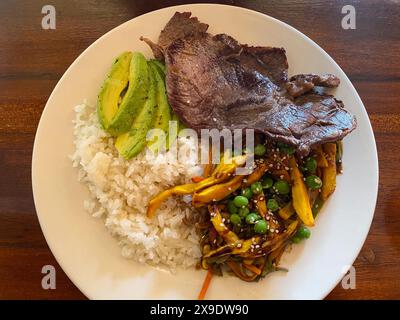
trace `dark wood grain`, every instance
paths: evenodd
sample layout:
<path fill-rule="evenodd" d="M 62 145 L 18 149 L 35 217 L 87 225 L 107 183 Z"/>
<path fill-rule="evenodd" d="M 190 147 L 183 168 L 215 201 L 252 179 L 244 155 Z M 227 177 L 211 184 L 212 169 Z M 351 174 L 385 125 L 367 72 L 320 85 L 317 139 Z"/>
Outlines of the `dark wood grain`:
<path fill-rule="evenodd" d="M 41 9 L 48 1 L 25 1 L 1 0 L 0 5 L 0 142 L 0 299 L 80 299 L 85 298 L 65 275 L 54 259 L 41 232 L 37 219 L 32 197 L 31 182 L 31 156 L 35 132 L 45 103 L 56 83 L 66 69 L 85 48 L 107 31 L 136 16 L 165 6 L 186 3 L 186 1 L 127 0 L 115 1 L 98 0 L 84 1 L 50 1 L 57 9 L 57 30 L 41 30 Z M 400 177 L 398 163 L 400 148 L 400 0 L 331 1 L 281 0 L 244 0 L 219 2 L 250 8 L 267 14 L 288 23 L 303 32 L 320 45 L 339 63 L 355 85 L 369 113 L 376 137 L 380 163 L 380 188 L 375 216 L 368 238 L 355 264 L 357 280 L 355 290 L 344 290 L 339 284 L 327 299 L 400 299 Z M 47 264 L 55 265 L 57 270 L 57 290 L 43 290 L 41 286 L 41 267 Z M 347 4 L 353 4 L 357 12 L 357 30 L 342 30 L 340 22 L 342 17 L 341 8 Z"/>

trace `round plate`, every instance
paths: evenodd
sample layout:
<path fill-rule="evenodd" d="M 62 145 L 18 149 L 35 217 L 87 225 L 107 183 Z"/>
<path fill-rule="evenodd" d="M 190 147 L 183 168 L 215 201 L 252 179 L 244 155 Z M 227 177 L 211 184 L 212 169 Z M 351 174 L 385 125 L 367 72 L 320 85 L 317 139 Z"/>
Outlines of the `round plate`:
<path fill-rule="evenodd" d="M 341 79 L 341 84 L 335 92 L 337 98 L 343 100 L 348 110 L 357 116 L 358 128 L 344 140 L 344 174 L 338 176 L 336 191 L 326 204 L 318 217 L 310 239 L 293 247 L 284 257 L 281 264 L 289 269 L 289 273 L 277 272 L 256 283 L 246 283 L 234 277 L 226 276 L 213 278 L 206 297 L 210 299 L 322 299 L 335 287 L 358 254 L 367 235 L 373 216 L 376 202 L 378 182 L 378 162 L 375 141 L 367 113 L 354 87 L 341 69 L 328 54 L 306 36 L 288 25 L 268 16 L 252 11 L 236 7 L 210 4 L 198 5 L 188 5 L 166 8 L 140 16 L 123 24 L 104 35 L 81 54 L 65 73 L 51 94 L 41 118 L 35 141 L 32 165 L 32 175 L 34 199 L 41 227 L 48 243 L 59 264 L 74 283 L 87 297 L 94 299 L 196 299 L 205 275 L 205 271 L 181 270 L 174 274 L 122 258 L 116 240 L 109 235 L 102 222 L 91 217 L 84 211 L 83 200 L 88 197 L 87 187 L 77 181 L 77 169 L 72 168 L 68 155 L 73 154 L 73 107 L 86 99 L 94 105 L 100 87 L 114 58 L 125 50 L 140 51 L 151 58 L 151 53 L 147 45 L 139 40 L 141 35 L 157 40 L 160 31 L 175 11 L 190 11 L 202 21 L 210 25 L 209 33 L 227 33 L 242 43 L 253 45 L 285 47 L 289 63 L 289 74 L 306 73 L 333 73 Z"/>

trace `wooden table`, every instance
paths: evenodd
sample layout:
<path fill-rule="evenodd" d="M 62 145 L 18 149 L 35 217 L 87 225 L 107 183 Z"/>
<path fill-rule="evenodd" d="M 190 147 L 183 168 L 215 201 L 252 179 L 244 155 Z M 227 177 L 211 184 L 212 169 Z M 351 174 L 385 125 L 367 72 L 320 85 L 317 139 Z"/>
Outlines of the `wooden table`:
<path fill-rule="evenodd" d="M 38 223 L 32 196 L 31 181 L 31 155 L 36 128 L 46 101 L 57 82 L 67 68 L 81 52 L 101 35 L 122 23 L 144 13 L 163 7 L 183 3 L 187 1 L 126 0 L 114 1 L 97 0 L 83 1 L 49 1 L 55 6 L 57 14 L 57 30 L 45 30 L 41 29 L 42 7 L 47 1 L 17 0 L 1 0 L 0 5 L 0 247 L 0 299 L 48 299 L 81 299 L 85 298 L 66 276 L 55 260 L 46 243 Z M 380 189 L 375 217 L 367 240 L 355 264 L 356 272 L 356 290 L 344 290 L 339 284 L 327 298 L 332 299 L 400 299 L 400 178 L 398 164 L 400 152 L 400 0 L 329 1 L 265 0 L 220 1 L 220 2 L 254 9 L 286 22 L 306 34 L 324 48 L 341 66 L 355 85 L 369 113 L 376 137 L 380 162 Z M 56 266 L 57 274 L 57 290 L 43 290 L 41 286 L 41 267 L 48 264 Z M 342 7 L 347 4 L 354 5 L 357 17 L 355 30 L 345 30 L 341 28 Z"/>

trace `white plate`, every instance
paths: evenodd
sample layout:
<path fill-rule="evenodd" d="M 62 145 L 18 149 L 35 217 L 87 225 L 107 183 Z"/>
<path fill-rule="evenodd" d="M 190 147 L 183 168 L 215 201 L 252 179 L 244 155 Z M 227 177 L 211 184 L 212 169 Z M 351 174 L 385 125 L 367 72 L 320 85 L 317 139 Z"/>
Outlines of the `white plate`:
<path fill-rule="evenodd" d="M 288 273 L 274 273 L 258 283 L 245 283 L 233 277 L 214 278 L 207 294 L 208 299 L 320 299 L 325 297 L 335 286 L 359 253 L 367 234 L 373 217 L 377 194 L 378 180 L 378 162 L 374 137 L 366 111 L 357 93 L 346 75 L 327 53 L 303 34 L 286 24 L 260 13 L 236 7 L 206 4 L 202 5 L 189 5 L 167 8 L 146 14 L 129 21 L 107 33 L 85 50 L 63 75 L 50 97 L 41 118 L 35 141 L 32 165 L 33 192 L 37 212 L 43 232 L 50 247 L 59 264 L 74 283 L 87 297 L 95 299 L 117 298 L 130 299 L 195 299 L 200 289 L 205 273 L 200 271 L 188 270 L 173 274 L 121 258 L 117 242 L 107 232 L 101 221 L 90 217 L 83 209 L 83 200 L 89 195 L 86 187 L 77 181 L 77 170 L 72 168 L 68 155 L 73 153 L 72 120 L 74 116 L 73 107 L 87 98 L 89 102 L 95 103 L 98 91 L 113 59 L 124 50 L 140 51 L 151 57 L 150 49 L 138 38 L 143 35 L 156 40 L 160 31 L 175 11 L 190 11 L 202 21 L 209 24 L 211 33 L 227 33 L 243 43 L 283 47 L 287 50 L 290 74 L 309 72 L 336 74 L 342 81 L 335 94 L 358 119 L 358 129 L 344 140 L 344 174 L 338 177 L 336 191 L 320 213 L 310 239 L 295 247 L 285 255 L 282 264 L 290 269 Z"/>

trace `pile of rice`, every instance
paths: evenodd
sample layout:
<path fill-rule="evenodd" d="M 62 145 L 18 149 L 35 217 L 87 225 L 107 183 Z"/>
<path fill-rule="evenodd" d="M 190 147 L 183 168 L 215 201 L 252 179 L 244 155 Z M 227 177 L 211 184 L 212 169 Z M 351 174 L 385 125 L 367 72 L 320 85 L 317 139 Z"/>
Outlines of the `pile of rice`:
<path fill-rule="evenodd" d="M 92 216 L 103 219 L 105 226 L 119 242 L 122 255 L 142 263 L 165 266 L 172 270 L 177 266 L 188 267 L 195 265 L 201 255 L 198 244 L 199 239 L 193 226 L 186 225 L 183 220 L 193 214 L 192 210 L 178 199 L 171 198 L 163 204 L 157 212 L 155 218 L 151 220 L 146 217 L 146 210 L 149 200 L 163 190 L 174 185 L 188 182 L 191 177 L 201 174 L 201 167 L 196 164 L 197 160 L 194 143 L 191 139 L 179 138 L 178 143 L 178 148 L 180 156 L 179 161 L 168 161 L 172 155 L 168 153 L 155 155 L 144 152 L 130 160 L 126 160 L 120 156 L 114 146 L 114 139 L 101 128 L 97 117 L 96 108 L 85 103 L 75 107 L 76 115 L 74 122 L 74 137 L 75 151 L 71 158 L 74 166 L 79 169 L 78 180 L 85 183 L 90 191 L 91 198 L 84 201 L 84 207 Z"/>

